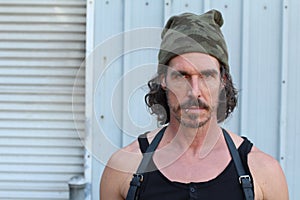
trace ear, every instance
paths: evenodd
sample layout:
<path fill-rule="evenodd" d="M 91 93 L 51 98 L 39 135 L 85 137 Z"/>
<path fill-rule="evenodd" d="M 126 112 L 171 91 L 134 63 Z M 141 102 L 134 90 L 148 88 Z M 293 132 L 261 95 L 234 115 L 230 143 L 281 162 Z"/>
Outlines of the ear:
<path fill-rule="evenodd" d="M 167 86 L 166 83 L 166 79 L 165 75 L 161 75 L 160 77 L 160 81 L 162 89 L 166 90 Z"/>
<path fill-rule="evenodd" d="M 226 84 L 227 79 L 225 75 L 224 74 L 222 78 L 221 76 L 221 89 L 224 89 Z"/>

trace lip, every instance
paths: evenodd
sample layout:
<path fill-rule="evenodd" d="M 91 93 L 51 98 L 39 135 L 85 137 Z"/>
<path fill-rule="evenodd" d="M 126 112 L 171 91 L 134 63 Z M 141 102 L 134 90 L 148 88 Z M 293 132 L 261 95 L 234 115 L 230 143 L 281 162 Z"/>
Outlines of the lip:
<path fill-rule="evenodd" d="M 183 109 L 186 113 L 198 113 L 203 111 L 204 110 L 206 109 L 199 107 L 191 107 Z"/>

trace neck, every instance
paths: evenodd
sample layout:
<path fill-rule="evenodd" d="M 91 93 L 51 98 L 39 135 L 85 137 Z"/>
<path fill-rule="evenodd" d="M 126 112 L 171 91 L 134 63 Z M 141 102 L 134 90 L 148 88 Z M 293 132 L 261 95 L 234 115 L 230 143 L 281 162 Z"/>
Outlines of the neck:
<path fill-rule="evenodd" d="M 183 156 L 186 158 L 191 158 L 205 159 L 207 155 L 211 152 L 219 140 L 221 131 L 218 125 L 216 120 L 212 119 L 203 126 L 199 128 L 191 128 L 185 127 L 177 123 L 170 121 L 169 125 L 166 130 L 157 150 L 155 152 L 155 160 L 159 160 L 159 167 L 165 167 L 170 165 L 176 161 Z"/>
<path fill-rule="evenodd" d="M 221 134 L 221 130 L 217 123 L 217 121 L 215 118 L 211 118 L 206 124 L 198 128 L 192 128 L 186 127 L 177 123 L 170 121 L 170 125 L 168 127 L 166 131 L 166 138 L 170 144 L 170 140 L 174 145 L 181 150 L 180 152 L 201 158 L 205 158 L 214 147 L 219 139 Z"/>

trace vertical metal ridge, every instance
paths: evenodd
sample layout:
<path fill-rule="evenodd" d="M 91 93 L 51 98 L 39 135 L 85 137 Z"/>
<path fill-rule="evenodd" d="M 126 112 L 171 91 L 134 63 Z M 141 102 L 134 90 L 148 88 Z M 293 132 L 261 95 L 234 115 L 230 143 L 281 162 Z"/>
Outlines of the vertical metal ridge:
<path fill-rule="evenodd" d="M 124 55 L 129 48 L 130 44 L 130 38 L 129 34 L 124 33 L 130 31 L 131 25 L 131 18 L 130 18 L 132 11 L 131 13 L 131 8 L 133 1 L 124 1 L 123 11 L 124 17 L 123 16 L 124 21 L 123 28 L 123 41 L 122 45 L 123 45 L 122 65 L 122 73 L 121 71 L 122 77 L 121 76 L 122 82 L 122 86 L 121 95 L 122 99 L 121 103 L 123 108 L 121 118 L 121 122 L 120 126 L 122 127 L 121 131 L 121 135 L 120 142 L 121 146 L 125 146 L 127 143 L 127 135 L 123 128 L 125 123 L 126 123 L 126 119 L 124 115 L 124 112 L 126 112 L 128 108 L 127 102 L 125 101 L 126 97 L 126 92 L 125 94 L 126 88 L 128 83 L 123 79 L 122 78 L 128 69 L 128 65 L 130 61 L 129 55 L 125 56 Z"/>
<path fill-rule="evenodd" d="M 240 102 L 241 106 L 240 119 L 240 133 L 245 135 L 248 131 L 247 123 L 248 123 L 248 76 L 249 54 L 249 31 L 250 33 L 249 25 L 250 21 L 249 17 L 250 15 L 248 10 L 250 5 L 249 0 L 243 0 L 242 7 L 242 35 L 241 48 L 242 52 L 241 67 L 242 65 L 241 72 L 241 90 L 240 94 L 241 98 Z"/>
<path fill-rule="evenodd" d="M 164 0 L 164 20 L 163 25 L 166 23 L 171 14 L 171 12 L 172 0 Z"/>
<path fill-rule="evenodd" d="M 85 148 L 84 163 L 84 177 L 87 184 L 87 188 L 89 188 L 86 195 L 85 200 L 91 200 L 92 198 L 91 190 L 90 188 L 92 184 L 92 156 L 90 151 L 92 151 L 92 143 L 93 139 L 92 136 L 93 122 L 92 124 L 93 118 L 93 109 L 94 101 L 93 97 L 94 89 L 93 84 L 94 86 L 94 58 L 93 54 L 94 46 L 94 21 L 95 4 L 94 0 L 88 0 L 86 7 L 86 47 L 85 45 L 86 50 L 85 61 L 86 66 L 85 79 L 86 77 L 85 84 L 85 101 L 90 103 L 86 103 L 85 110 L 85 130 L 84 135 L 85 133 L 84 142 L 85 146 L 88 146 L 88 148 Z"/>
<path fill-rule="evenodd" d="M 203 12 L 207 12 L 211 7 L 210 2 L 210 0 L 204 0 L 203 3 Z"/>
<path fill-rule="evenodd" d="M 286 167 L 286 148 L 287 126 L 287 93 L 288 79 L 287 81 L 288 73 L 288 28 L 289 30 L 288 23 L 288 17 L 289 1 L 287 0 L 283 0 L 282 9 L 282 41 L 281 46 L 282 44 L 281 53 L 281 73 L 280 104 L 280 114 L 279 147 L 279 157 L 280 163 L 283 169 L 284 171 Z"/>

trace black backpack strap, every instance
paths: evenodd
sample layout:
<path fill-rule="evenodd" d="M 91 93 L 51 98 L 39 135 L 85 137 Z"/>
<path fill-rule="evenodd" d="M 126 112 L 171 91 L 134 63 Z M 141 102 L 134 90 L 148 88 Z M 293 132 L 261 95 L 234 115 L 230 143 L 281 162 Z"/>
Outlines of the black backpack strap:
<path fill-rule="evenodd" d="M 251 151 L 253 146 L 253 143 L 252 142 L 247 139 L 249 138 L 243 137 L 242 137 L 244 140 L 240 147 L 238 147 L 238 151 L 242 161 L 242 163 L 244 167 L 246 173 L 250 174 L 251 179 L 253 180 L 253 178 L 250 171 L 248 163 L 248 155 Z M 254 183 L 253 184 L 254 186 Z"/>
<path fill-rule="evenodd" d="M 142 161 L 141 162 L 138 168 L 136 173 L 134 174 L 132 179 L 130 183 L 130 187 L 127 195 L 126 200 L 136 200 L 138 197 L 138 191 L 143 181 L 143 174 L 148 171 L 147 170 L 149 163 L 151 163 L 154 152 L 162 138 L 163 135 L 166 128 L 167 127 L 163 127 L 159 132 L 154 138 L 150 145 L 148 147 L 146 151 L 143 155 Z M 140 145 L 142 144 L 139 141 Z"/>
<path fill-rule="evenodd" d="M 143 134 L 138 137 L 138 141 L 140 148 L 141 152 L 144 154 L 149 146 L 149 143 L 147 137 L 147 133 L 149 132 L 147 132 Z"/>
<path fill-rule="evenodd" d="M 254 195 L 252 181 L 249 174 L 246 174 L 244 167 L 241 160 L 240 156 L 236 147 L 230 136 L 227 132 L 226 130 L 222 129 L 223 130 L 223 134 L 224 136 L 231 155 L 233 160 L 239 177 L 239 181 L 242 187 L 244 194 L 246 200 L 254 200 Z"/>

